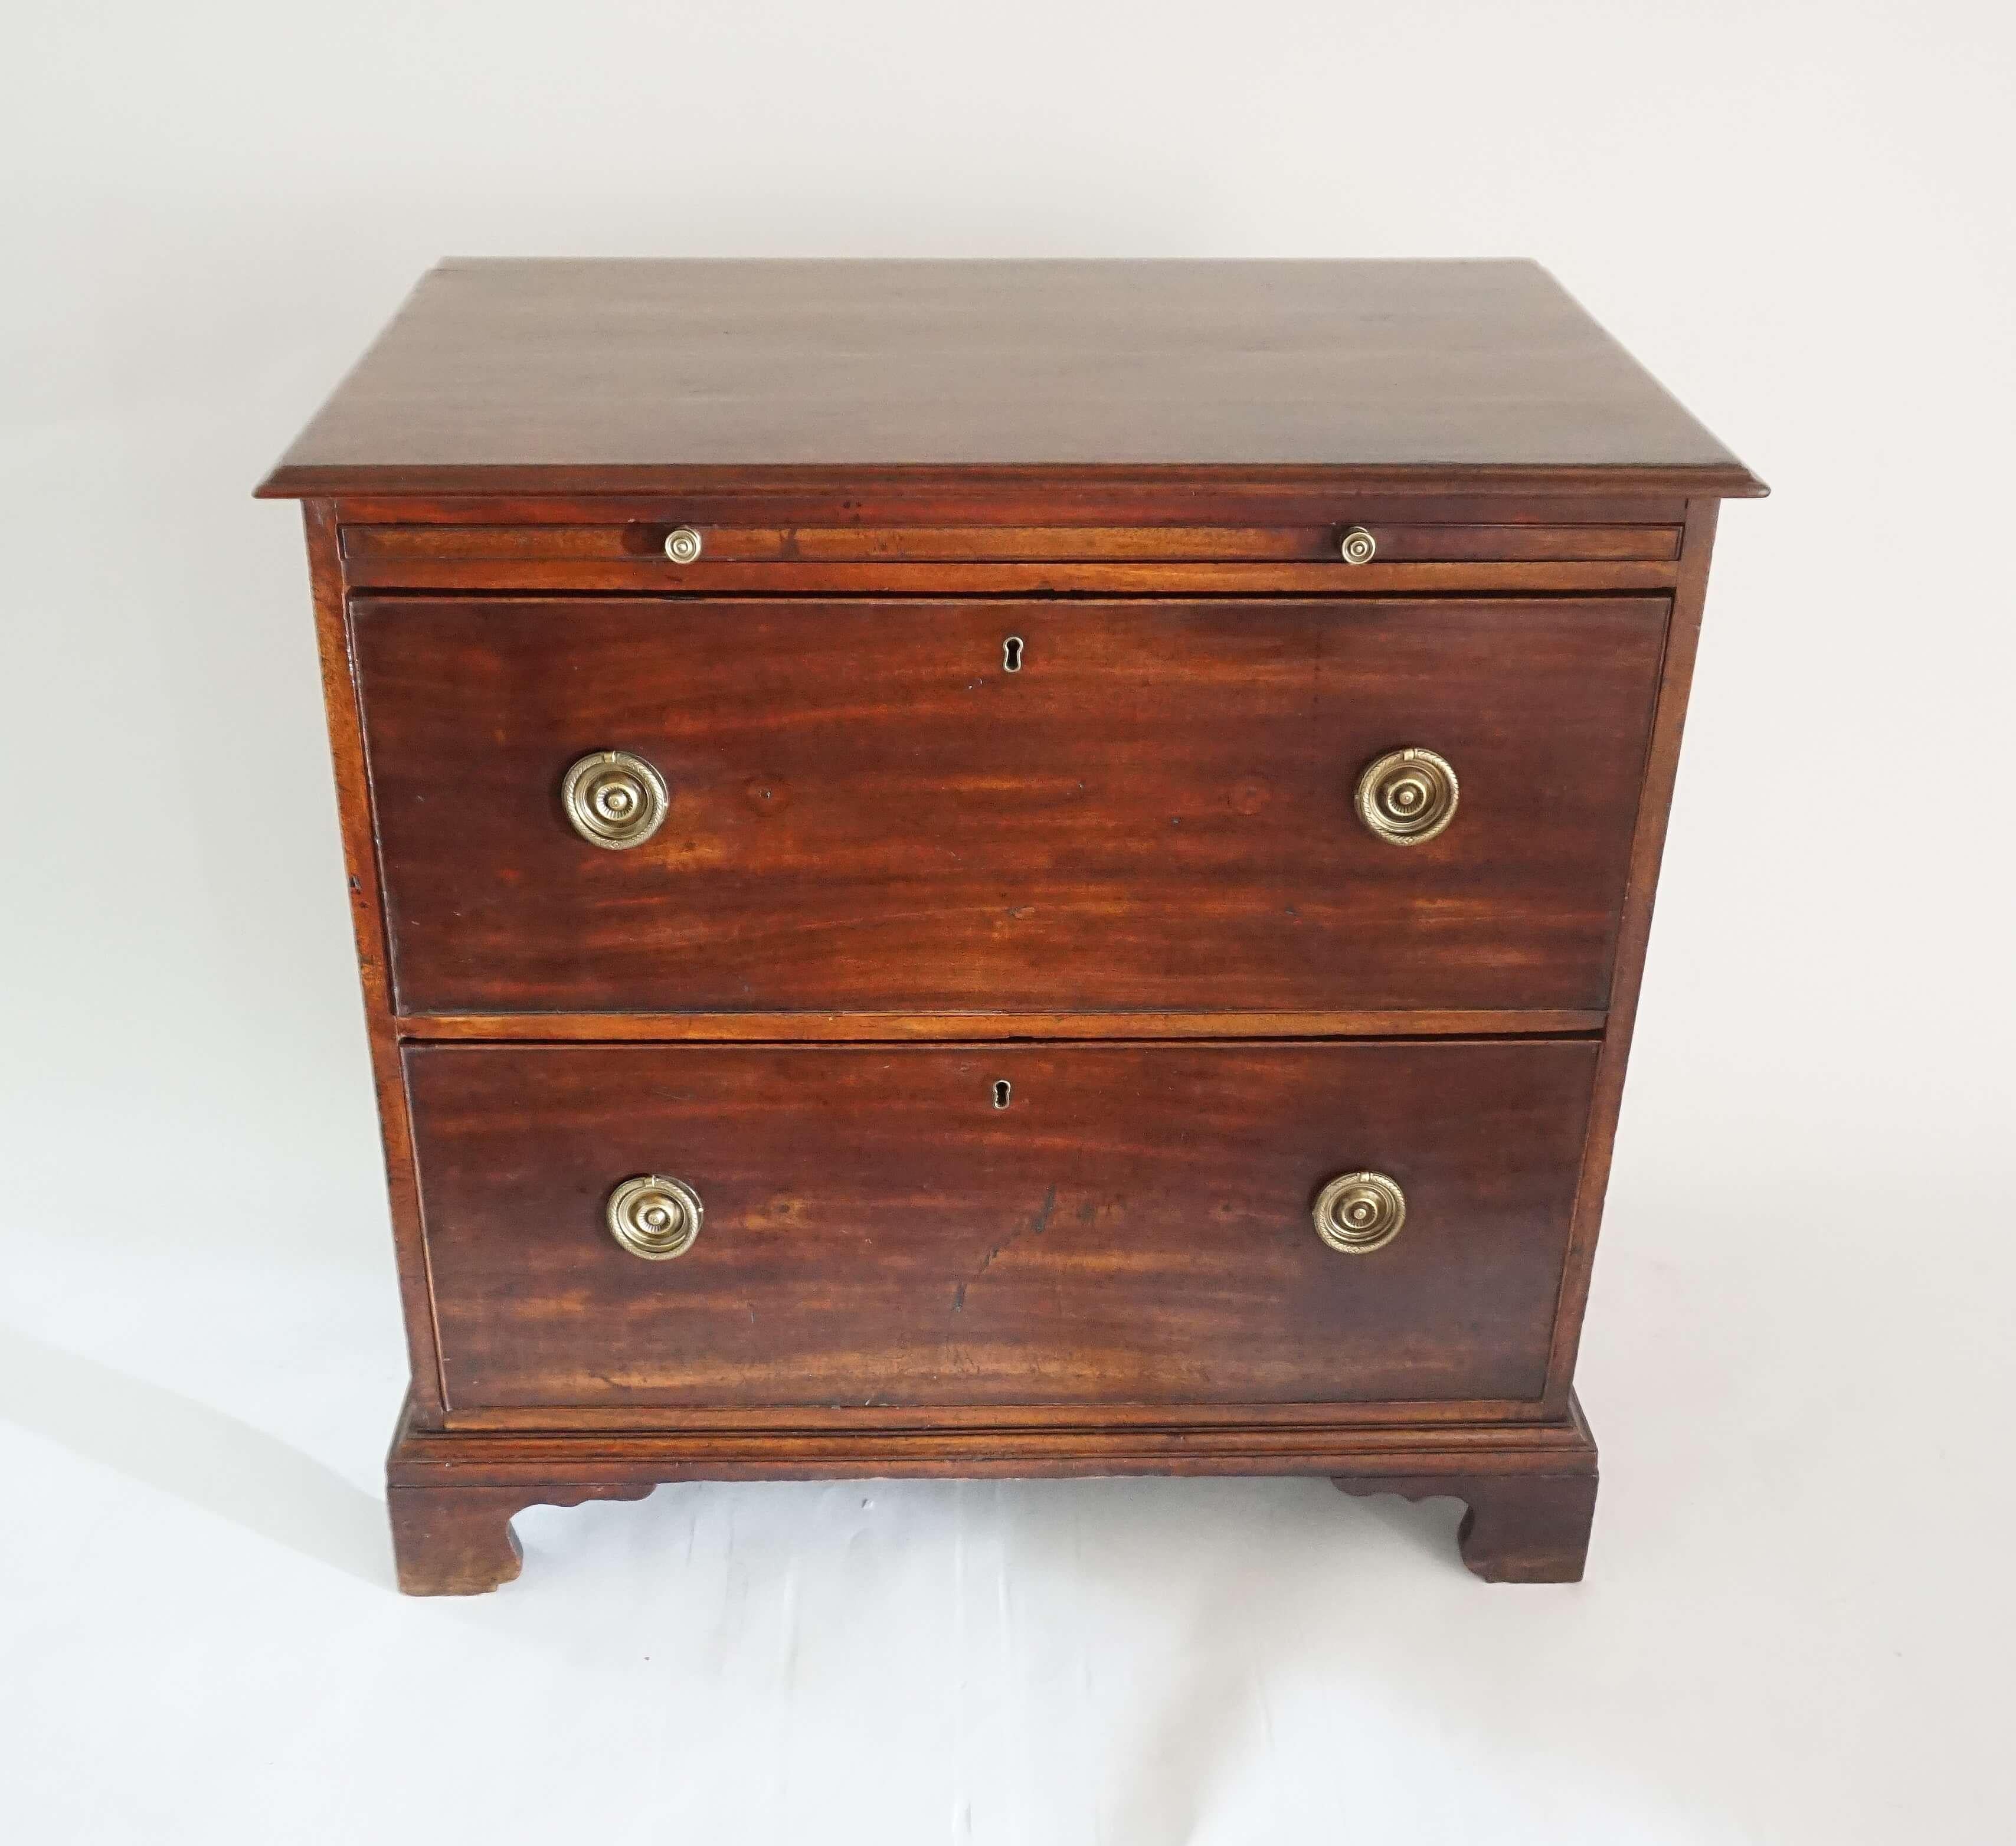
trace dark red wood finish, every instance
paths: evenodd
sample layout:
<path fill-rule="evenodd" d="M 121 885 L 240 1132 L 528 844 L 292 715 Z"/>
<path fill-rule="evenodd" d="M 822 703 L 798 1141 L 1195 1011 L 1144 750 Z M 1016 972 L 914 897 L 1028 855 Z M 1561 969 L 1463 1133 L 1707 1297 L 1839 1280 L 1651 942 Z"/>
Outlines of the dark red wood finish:
<path fill-rule="evenodd" d="M 1604 1003 L 1667 614 L 1664 599 L 899 603 L 889 601 L 505 600 L 359 598 L 352 616 L 401 1008 L 409 1013 L 616 1011 L 1600 1009 Z M 557 792 L 571 761 L 607 747 L 644 755 L 671 784 L 671 818 L 653 840 L 619 853 L 585 844 L 567 827 Z M 1357 776 L 1375 757 L 1405 744 L 1428 745 L 1456 765 L 1463 792 L 1456 822 L 1435 840 L 1401 848 L 1370 833 L 1352 811 Z"/>
<path fill-rule="evenodd" d="M 1714 493 L 1754 491 L 1755 480 L 1539 268 L 1528 262 L 462 261 L 434 269 L 265 484 L 268 494 L 602 493 L 750 484 L 746 471 L 797 471 L 856 488 L 877 473 L 987 470 L 994 478 L 1153 469 L 1168 487 L 1201 471 L 1312 467 L 1517 486 L 1549 475 L 1607 492 L 1636 485 Z"/>
<path fill-rule="evenodd" d="M 1350 1491 L 1463 1498 L 1465 1561 L 1496 1581 L 1565 1582 L 1581 1574 L 1597 1475 L 1572 1382 L 1719 498 L 1764 489 L 1532 264 L 473 264 L 437 271 L 261 491 L 307 497 L 309 555 L 414 1382 L 387 1471 L 403 1589 L 470 1593 L 516 1574 L 515 1511 L 695 1479 L 1132 1472 L 1326 1474 Z M 675 815 L 650 849 L 605 855 L 573 840 L 556 794 L 571 755 L 611 746 L 653 754 L 674 782 Z M 1442 750 L 1463 777 L 1457 823 L 1431 845 L 1396 850 L 1362 832 L 1348 798 L 1365 758 L 1408 742 Z M 710 1215 L 696 1250 L 668 1265 L 627 1256 L 599 1222 L 615 1179 L 669 1168 L 700 1188 Z M 1312 1188 L 1355 1163 L 1394 1172 L 1411 1200 L 1402 1236 L 1363 1258 L 1326 1251 L 1308 1221 Z M 1353 524 L 1379 539 L 1373 563 L 1347 567 L 1334 548 Z M 679 524 L 709 538 L 690 567 L 659 549 Z M 1012 684 L 997 650 L 1013 632 L 1026 652 Z"/>
<path fill-rule="evenodd" d="M 344 536 L 344 564 L 353 583 L 416 587 L 407 573 L 418 567 L 486 563 L 634 563 L 657 573 L 653 587 L 679 588 L 711 562 L 828 564 L 896 561 L 1272 562 L 1321 565 L 1345 588 L 1359 569 L 1340 557 L 1340 528 L 1332 523 L 1302 526 L 711 526 L 703 558 L 692 563 L 672 563 L 662 548 L 674 521 L 608 521 L 599 524 L 496 525 L 389 523 L 349 526 Z M 1678 557 L 1681 530 L 1676 524 L 1502 523 L 1434 520 L 1430 509 L 1409 509 L 1389 518 L 1355 506 L 1352 523 L 1372 533 L 1379 558 L 1389 564 L 1462 561 L 1671 562 Z"/>
<path fill-rule="evenodd" d="M 704 1429 L 581 1434 L 434 1432 L 403 1417 L 388 1459 L 389 1495 L 401 1588 L 415 1595 L 483 1593 L 517 1576 L 523 1558 L 509 1520 L 531 1504 L 577 1505 L 589 1499 L 635 1499 L 660 1482 L 720 1480 L 1012 1476 L 1328 1474 L 1348 1493 L 1460 1499 L 1468 1506 L 1458 1538 L 1465 1564 L 1486 1582 L 1571 1582 L 1582 1575 L 1597 1484 L 1597 1448 L 1573 1400 L 1561 1417 L 1521 1423 L 1444 1423 L 1424 1416 L 1408 1424 L 1251 1423 L 1238 1428 L 1054 1415 L 1039 1429 L 963 1427 L 943 1423 L 911 1429 Z"/>
<path fill-rule="evenodd" d="M 449 1411 L 553 1405 L 615 1407 L 1055 1405 L 1536 1398 L 1542 1391 L 1597 1045 L 1589 1039 L 1479 1043 L 830 1048 L 417 1048 L 406 1054 Z M 620 1180 L 657 1171 L 684 1179 L 705 1204 L 704 1232 L 685 1257 L 647 1262 L 621 1249 L 603 1225 L 603 1202 Z M 1332 1251 L 1313 1231 L 1310 1207 L 1328 1179 L 1366 1167 L 1393 1175 L 1409 1200 L 1402 1234 L 1363 1256 Z"/>

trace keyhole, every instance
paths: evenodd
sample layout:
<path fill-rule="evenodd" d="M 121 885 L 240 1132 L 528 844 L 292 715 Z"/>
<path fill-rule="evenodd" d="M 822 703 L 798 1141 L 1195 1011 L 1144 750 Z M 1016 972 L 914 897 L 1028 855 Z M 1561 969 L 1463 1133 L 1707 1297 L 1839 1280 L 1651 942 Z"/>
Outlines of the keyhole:
<path fill-rule="evenodd" d="M 1005 671 L 1016 673 L 1021 670 L 1024 643 L 1021 636 L 1010 635 L 1003 642 L 1003 662 Z"/>
<path fill-rule="evenodd" d="M 1006 1108 L 1010 1104 L 1011 1096 L 1011 1085 L 1007 1080 L 999 1080 L 993 1084 L 993 1107 L 998 1110 Z"/>

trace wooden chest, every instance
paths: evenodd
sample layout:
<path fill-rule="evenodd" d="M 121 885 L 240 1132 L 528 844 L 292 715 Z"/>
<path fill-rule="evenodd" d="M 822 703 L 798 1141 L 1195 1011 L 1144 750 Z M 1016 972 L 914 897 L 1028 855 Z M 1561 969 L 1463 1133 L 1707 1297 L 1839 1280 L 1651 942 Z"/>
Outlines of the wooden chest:
<path fill-rule="evenodd" d="M 693 1478 L 945 1474 L 1320 1473 L 1348 1490 L 1463 1498 L 1465 1559 L 1489 1578 L 1555 1582 L 1582 1572 L 1597 1455 L 1571 1387 L 1719 498 L 1764 491 L 1535 267 L 1520 263 L 492 262 L 435 269 L 259 491 L 302 499 L 413 1370 L 388 1488 L 402 1585 L 416 1593 L 484 1591 L 516 1574 L 515 1512 Z"/>

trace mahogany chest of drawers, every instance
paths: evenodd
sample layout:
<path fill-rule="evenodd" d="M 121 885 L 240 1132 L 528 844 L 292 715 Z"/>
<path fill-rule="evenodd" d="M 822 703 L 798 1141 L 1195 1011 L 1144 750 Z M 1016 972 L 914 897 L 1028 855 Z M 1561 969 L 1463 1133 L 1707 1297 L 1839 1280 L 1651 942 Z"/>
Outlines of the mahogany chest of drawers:
<path fill-rule="evenodd" d="M 302 500 L 412 1369 L 388 1484 L 401 1585 L 415 1593 L 485 1591 L 516 1573 L 515 1512 L 691 1479 L 938 1474 L 1320 1474 L 1348 1490 L 1463 1498 L 1464 1557 L 1486 1578 L 1555 1582 L 1582 1572 L 1597 1463 L 1571 1387 L 1719 498 L 1763 489 L 1536 268 L 1523 263 L 453 262 L 434 270 L 260 490 Z"/>

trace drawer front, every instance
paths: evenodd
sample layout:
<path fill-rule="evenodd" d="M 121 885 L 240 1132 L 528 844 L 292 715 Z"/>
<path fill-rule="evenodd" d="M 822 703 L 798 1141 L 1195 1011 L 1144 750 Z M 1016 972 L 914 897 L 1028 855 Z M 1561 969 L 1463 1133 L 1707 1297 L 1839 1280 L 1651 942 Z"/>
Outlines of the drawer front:
<path fill-rule="evenodd" d="M 711 527 L 642 523 L 524 525 L 362 525 L 344 528 L 344 557 L 355 582 L 366 572 L 423 560 L 650 562 L 653 567 L 692 570 L 709 560 L 736 563 L 1010 560 L 1061 561 L 1291 561 L 1341 564 L 1343 533 L 1362 531 L 1372 541 L 1368 558 L 1399 562 L 1499 560 L 1670 561 L 1678 558 L 1679 525 L 1428 524 L 1384 520 L 1298 527 L 1154 526 L 1039 527 Z M 674 532 L 694 534 L 701 548 L 690 563 L 676 563 L 664 549 Z"/>
<path fill-rule="evenodd" d="M 826 1048 L 427 1046 L 406 1053 L 429 1259 L 448 1400 L 454 1409 L 1176 1405 L 1534 1398 L 1542 1390 L 1597 1051 L 1589 1040 L 1289 1045 Z M 622 1181 L 647 1175 L 681 1181 L 700 1201 L 700 1231 L 683 1255 L 646 1261 L 622 1248 L 607 1225 L 608 1200 Z M 1369 1253 L 1341 1254 L 1317 1236 L 1311 1208 L 1329 1181 L 1364 1169 L 1388 1175 L 1406 1201 L 1399 1233 Z"/>
<path fill-rule="evenodd" d="M 1664 598 L 1100 602 L 491 599 L 358 598 L 352 620 L 398 1000 L 405 1013 L 1590 1009 L 1604 1006 L 1669 604 Z M 560 791 L 571 764 L 607 750 L 635 753 L 664 778 L 665 820 L 642 845 L 605 851 L 572 830 Z M 1405 847 L 1377 837 L 1356 815 L 1353 794 L 1368 764 L 1406 746 L 1445 757 L 1459 780 L 1458 811 L 1439 836 Z"/>
<path fill-rule="evenodd" d="M 1542 517 L 1478 516 L 1478 509 L 1429 502 L 1369 505 L 1344 520 L 1320 518 L 1310 509 L 1291 523 L 1024 525 L 829 523 L 750 524 L 747 509 L 736 520 L 623 518 L 619 510 L 558 523 L 346 523 L 341 537 L 346 577 L 355 588 L 666 592 L 688 594 L 1046 589 L 1127 593 L 1148 590 L 1407 594 L 1419 592 L 1648 588 L 1672 583 L 1682 530 L 1676 518 L 1592 518 L 1592 507 L 1514 508 Z"/>

